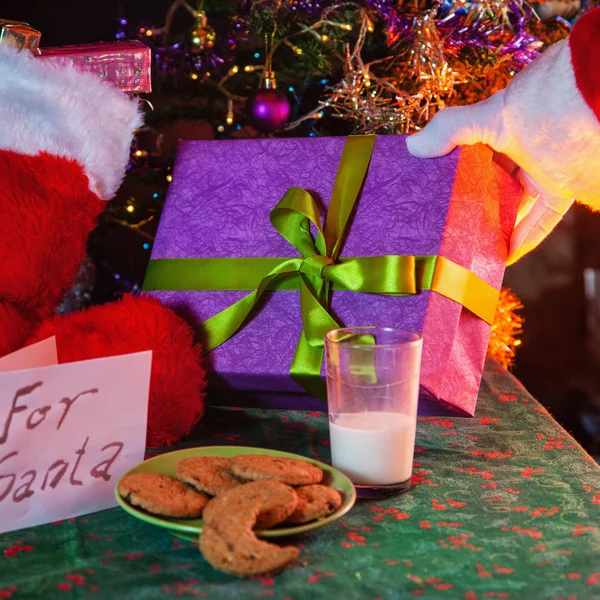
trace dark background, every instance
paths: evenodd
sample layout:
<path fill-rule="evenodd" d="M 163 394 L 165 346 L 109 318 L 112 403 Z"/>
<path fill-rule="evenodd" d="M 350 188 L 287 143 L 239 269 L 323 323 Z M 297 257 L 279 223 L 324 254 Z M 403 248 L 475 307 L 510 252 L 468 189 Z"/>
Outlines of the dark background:
<path fill-rule="evenodd" d="M 586 325 L 591 309 L 584 296 L 583 273 L 585 268 L 600 268 L 600 215 L 581 207 L 575 207 L 555 232 L 534 252 L 506 271 L 505 283 L 523 300 L 524 308 L 521 312 L 526 321 L 514 373 L 537 398 L 593 453 L 600 454 L 600 423 L 597 386 L 599 365 L 590 358 L 589 345 L 600 338 L 600 331 L 591 331 Z M 144 22 L 161 25 L 171 0 L 101 0 L 97 2 L 83 2 L 79 0 L 0 0 L 0 18 L 25 21 L 42 32 L 42 46 L 77 44 L 114 40 L 119 17 L 126 16 L 130 23 Z M 596 306 L 600 306 L 600 299 L 596 299 Z M 96 285 L 102 285 L 101 278 Z"/>
<path fill-rule="evenodd" d="M 51 46 L 90 43 L 101 41 L 114 41 L 118 19 L 121 7 L 134 22 L 146 20 L 156 23 L 162 23 L 166 12 L 171 3 L 169 0 L 125 0 L 120 2 L 116 0 L 100 0 L 93 2 L 78 0 L 0 0 L 0 18 L 27 22 L 32 26 L 42 32 L 42 46 Z"/>

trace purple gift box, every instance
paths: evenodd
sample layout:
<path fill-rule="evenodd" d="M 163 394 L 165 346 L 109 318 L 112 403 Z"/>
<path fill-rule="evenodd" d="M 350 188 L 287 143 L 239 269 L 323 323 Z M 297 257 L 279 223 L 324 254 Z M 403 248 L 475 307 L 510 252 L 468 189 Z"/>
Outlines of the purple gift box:
<path fill-rule="evenodd" d="M 484 146 L 463 147 L 440 159 L 415 159 L 406 149 L 405 136 L 378 136 L 368 172 L 339 256 L 440 255 L 461 266 L 499 291 L 522 187 L 494 162 L 492 152 Z M 298 252 L 273 229 L 268 214 L 291 186 L 307 189 L 316 200 L 323 218 L 326 212 L 346 137 L 181 142 L 152 253 L 152 260 L 191 258 L 297 257 Z M 424 339 L 419 414 L 448 414 L 473 415 L 492 325 L 455 301 L 434 291 L 424 291 L 412 296 L 384 296 L 343 290 L 332 293 L 331 311 L 344 326 L 372 325 L 402 327 L 421 332 Z M 271 291 L 236 335 L 205 356 L 213 374 L 208 401 L 288 408 L 324 409 L 324 403 L 307 395 L 290 376 L 290 365 L 302 328 L 299 293 L 296 289 Z M 248 292 L 164 290 L 151 293 L 200 328 L 199 324 L 246 296 Z"/>

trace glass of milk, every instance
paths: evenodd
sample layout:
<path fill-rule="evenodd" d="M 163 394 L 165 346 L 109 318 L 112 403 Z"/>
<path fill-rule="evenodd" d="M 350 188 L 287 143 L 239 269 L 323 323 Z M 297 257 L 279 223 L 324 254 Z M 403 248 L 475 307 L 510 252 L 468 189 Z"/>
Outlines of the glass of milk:
<path fill-rule="evenodd" d="M 332 464 L 352 480 L 360 497 L 382 497 L 402 493 L 410 488 L 415 440 L 422 343 L 422 336 L 410 330 L 378 327 L 358 327 L 330 331 L 325 338 L 327 386 Z"/>

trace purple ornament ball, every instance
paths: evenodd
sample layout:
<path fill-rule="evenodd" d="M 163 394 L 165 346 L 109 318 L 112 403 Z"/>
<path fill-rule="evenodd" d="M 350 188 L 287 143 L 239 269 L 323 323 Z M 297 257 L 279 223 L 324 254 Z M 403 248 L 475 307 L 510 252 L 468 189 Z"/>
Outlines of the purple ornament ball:
<path fill-rule="evenodd" d="M 278 89 L 274 89 L 260 88 L 251 93 L 246 102 L 246 115 L 251 125 L 257 130 L 268 133 L 281 128 L 288 121 L 290 114 L 290 103 L 286 94 L 282 91 Z"/>

